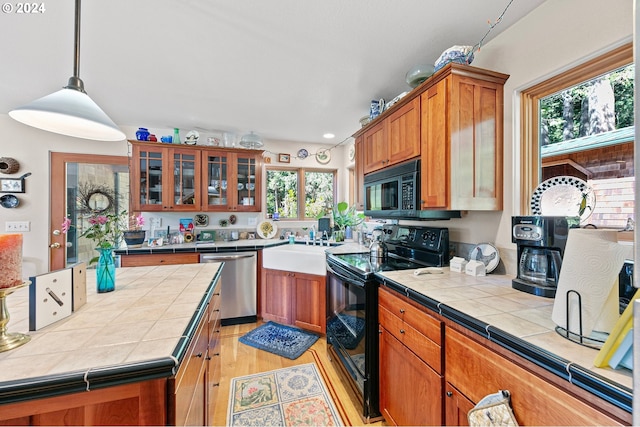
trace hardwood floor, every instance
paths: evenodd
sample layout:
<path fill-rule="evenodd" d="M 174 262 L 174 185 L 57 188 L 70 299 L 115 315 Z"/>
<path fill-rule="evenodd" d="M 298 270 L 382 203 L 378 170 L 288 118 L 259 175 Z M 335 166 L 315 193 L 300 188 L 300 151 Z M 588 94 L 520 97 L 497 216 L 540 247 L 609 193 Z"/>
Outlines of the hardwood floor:
<path fill-rule="evenodd" d="M 308 350 L 296 360 L 292 360 L 239 343 L 238 338 L 257 326 L 262 322 L 249 324 L 226 326 L 222 327 L 221 336 L 221 353 L 222 361 L 220 388 L 215 405 L 213 424 L 221 426 L 226 425 L 226 421 L 231 379 L 235 377 L 273 370 L 308 363 L 315 362 L 323 376 L 333 400 L 344 424 L 356 426 L 365 425 L 359 411 L 353 403 L 351 397 L 353 392 L 345 387 L 328 358 L 326 352 L 326 340 L 323 336 Z M 384 422 L 366 424 L 372 426 L 384 426 Z"/>

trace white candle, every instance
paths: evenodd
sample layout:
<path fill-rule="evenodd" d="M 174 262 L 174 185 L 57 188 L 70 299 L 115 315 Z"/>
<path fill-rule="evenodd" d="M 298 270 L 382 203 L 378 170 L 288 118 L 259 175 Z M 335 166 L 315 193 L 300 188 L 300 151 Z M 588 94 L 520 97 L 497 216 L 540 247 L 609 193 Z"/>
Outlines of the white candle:
<path fill-rule="evenodd" d="M 23 282 L 22 277 L 22 250 L 23 234 L 0 234 L 0 288 L 9 288 L 19 285 Z"/>

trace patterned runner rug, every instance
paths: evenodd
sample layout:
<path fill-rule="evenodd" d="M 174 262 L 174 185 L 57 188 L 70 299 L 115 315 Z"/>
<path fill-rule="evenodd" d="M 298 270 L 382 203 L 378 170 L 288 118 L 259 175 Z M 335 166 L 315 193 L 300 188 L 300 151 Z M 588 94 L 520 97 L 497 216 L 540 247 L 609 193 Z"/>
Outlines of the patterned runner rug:
<path fill-rule="evenodd" d="M 343 426 L 342 421 L 315 364 L 311 363 L 240 377 L 233 378 L 231 383 L 227 422 L 227 426 Z"/>

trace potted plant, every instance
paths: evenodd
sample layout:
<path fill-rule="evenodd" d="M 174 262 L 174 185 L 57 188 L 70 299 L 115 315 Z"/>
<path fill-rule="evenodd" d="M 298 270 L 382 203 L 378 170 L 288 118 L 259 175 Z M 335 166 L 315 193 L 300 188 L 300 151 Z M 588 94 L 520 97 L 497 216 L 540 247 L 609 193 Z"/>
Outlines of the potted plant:
<path fill-rule="evenodd" d="M 134 248 L 141 247 L 145 239 L 146 231 L 141 229 L 144 224 L 144 220 L 143 215 L 140 214 L 136 215 L 131 215 L 129 218 L 129 229 L 123 232 L 123 237 L 126 243 L 128 248 Z"/>
<path fill-rule="evenodd" d="M 344 241 L 346 229 L 348 226 L 352 229 L 358 226 L 364 222 L 365 218 L 364 214 L 356 212 L 355 205 L 350 207 L 347 202 L 340 202 L 332 207 L 333 220 L 335 229 L 335 242 Z"/>

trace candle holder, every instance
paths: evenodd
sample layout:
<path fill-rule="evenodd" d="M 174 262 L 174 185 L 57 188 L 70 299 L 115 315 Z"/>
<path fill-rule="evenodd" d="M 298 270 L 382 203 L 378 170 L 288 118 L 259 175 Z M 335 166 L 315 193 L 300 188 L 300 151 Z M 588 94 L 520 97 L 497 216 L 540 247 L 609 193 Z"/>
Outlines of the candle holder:
<path fill-rule="evenodd" d="M 26 281 L 19 285 L 8 288 L 0 288 L 0 352 L 2 352 L 10 350 L 20 346 L 26 343 L 30 340 L 30 336 L 22 333 L 7 333 L 7 325 L 10 319 L 10 317 L 6 303 L 6 297 L 21 288 L 30 284 L 30 281 Z"/>

